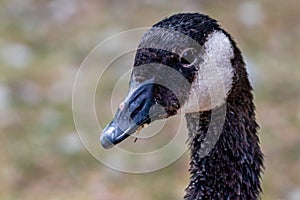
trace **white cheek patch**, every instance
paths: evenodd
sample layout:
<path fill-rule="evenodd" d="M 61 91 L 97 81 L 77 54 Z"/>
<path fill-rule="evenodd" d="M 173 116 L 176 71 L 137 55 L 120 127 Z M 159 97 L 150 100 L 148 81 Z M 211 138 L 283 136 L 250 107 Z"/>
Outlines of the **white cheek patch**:
<path fill-rule="evenodd" d="M 199 70 L 197 76 L 192 84 L 191 88 L 190 95 L 180 110 L 182 114 L 183 113 L 195 112 L 209 110 L 221 105 L 225 102 L 226 97 L 232 86 L 233 76 L 234 73 L 231 61 L 234 55 L 233 50 L 231 43 L 229 39 L 223 32 L 219 31 L 214 31 L 208 38 L 204 45 L 204 49 L 203 62 L 199 66 Z"/>

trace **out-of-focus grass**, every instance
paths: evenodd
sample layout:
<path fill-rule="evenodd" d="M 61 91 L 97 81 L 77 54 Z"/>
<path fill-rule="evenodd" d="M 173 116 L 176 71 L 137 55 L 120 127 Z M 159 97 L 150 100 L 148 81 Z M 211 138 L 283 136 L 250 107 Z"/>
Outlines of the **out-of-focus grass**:
<path fill-rule="evenodd" d="M 300 74 L 300 26 L 299 22 L 300 2 L 296 1 L 232 1 L 194 1 L 176 2 L 168 0 L 162 1 L 139 1 L 135 0 L 124 3 L 117 1 L 72 1 L 0 0 L 0 29 L 0 87 L 0 199 L 147 199 L 181 199 L 188 181 L 188 158 L 187 154 L 172 165 L 162 170 L 150 174 L 136 175 L 120 173 L 107 168 L 99 163 L 78 143 L 72 117 L 71 104 L 72 86 L 76 71 L 87 54 L 95 45 L 111 35 L 132 28 L 149 26 L 163 18 L 176 12 L 191 11 L 204 12 L 219 20 L 223 27 L 232 34 L 250 65 L 248 66 L 253 78 L 260 131 L 261 144 L 264 152 L 266 169 L 263 177 L 264 199 L 297 199 L 300 189 L 300 176 L 298 170 L 300 166 L 300 90 L 299 86 Z M 113 86 L 112 80 L 107 79 L 101 94 L 110 105 L 110 92 Z M 105 116 L 109 122 L 111 113 L 104 113 L 102 108 L 97 108 L 98 115 Z"/>

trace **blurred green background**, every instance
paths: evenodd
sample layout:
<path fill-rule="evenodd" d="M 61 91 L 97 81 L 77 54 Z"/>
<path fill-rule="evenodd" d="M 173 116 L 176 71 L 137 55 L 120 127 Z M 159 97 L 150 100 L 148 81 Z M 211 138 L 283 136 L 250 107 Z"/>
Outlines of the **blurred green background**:
<path fill-rule="evenodd" d="M 273 0 L 250 1 L 192 0 L 183 1 L 161 0 L 131 0 L 127 1 L 105 0 L 100 1 L 58 0 L 0 0 L 0 146 L 0 199 L 51 199 L 55 200 L 66 199 L 89 199 L 93 200 L 138 199 L 149 200 L 182 199 L 185 187 L 188 183 L 188 153 L 169 167 L 152 173 L 139 175 L 121 173 L 110 169 L 101 164 L 86 151 L 78 139 L 73 121 L 71 104 L 72 88 L 76 72 L 83 60 L 93 47 L 108 37 L 119 32 L 134 28 L 150 26 L 161 19 L 174 13 L 191 11 L 205 13 L 218 20 L 227 31 L 234 37 L 245 57 L 254 87 L 258 121 L 261 127 L 260 132 L 261 144 L 265 157 L 265 172 L 263 178 L 263 194 L 261 199 L 270 200 L 283 199 L 300 200 L 300 45 L 300 0 L 291 1 Z M 111 113 L 99 113 L 107 116 L 107 123 L 110 119 Z M 113 83 L 107 82 L 107 90 L 110 91 Z"/>

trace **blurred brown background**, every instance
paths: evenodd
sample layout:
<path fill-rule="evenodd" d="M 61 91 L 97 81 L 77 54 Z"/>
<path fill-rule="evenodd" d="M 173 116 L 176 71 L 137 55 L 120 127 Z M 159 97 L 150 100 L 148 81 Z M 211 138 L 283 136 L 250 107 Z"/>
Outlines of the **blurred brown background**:
<path fill-rule="evenodd" d="M 287 1 L 277 0 L 246 1 L 196 0 L 181 1 L 161 0 L 134 0 L 126 1 L 104 0 L 100 1 L 58 0 L 0 0 L 0 142 L 0 199 L 56 199 L 89 199 L 94 200 L 137 199 L 149 200 L 182 199 L 185 187 L 188 183 L 188 153 L 171 166 L 153 173 L 138 175 L 122 173 L 109 169 L 94 159 L 83 147 L 78 139 L 73 121 L 71 103 L 72 87 L 76 72 L 85 57 L 93 47 L 106 38 L 119 32 L 134 28 L 150 26 L 161 19 L 174 13 L 191 11 L 205 13 L 218 20 L 227 31 L 234 37 L 245 57 L 255 90 L 255 102 L 257 106 L 257 117 L 261 128 L 260 132 L 261 144 L 265 157 L 265 172 L 263 178 L 263 200 L 274 200 L 278 199 L 300 200 L 300 108 L 300 0 Z M 108 81 L 106 86 L 110 91 L 111 85 Z M 107 116 L 108 122 L 111 116 Z"/>

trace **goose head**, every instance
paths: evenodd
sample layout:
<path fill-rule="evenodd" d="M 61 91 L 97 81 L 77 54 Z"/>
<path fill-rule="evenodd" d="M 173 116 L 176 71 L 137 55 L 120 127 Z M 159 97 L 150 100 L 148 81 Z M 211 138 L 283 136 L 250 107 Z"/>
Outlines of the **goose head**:
<path fill-rule="evenodd" d="M 167 118 L 179 114 L 183 114 L 210 110 L 222 105 L 234 89 L 234 79 L 236 71 L 233 65 L 235 57 L 237 51 L 234 43 L 230 36 L 218 25 L 216 21 L 204 15 L 195 13 L 190 13 L 186 14 L 176 14 L 159 22 L 149 29 L 144 35 L 136 52 L 134 65 L 132 71 L 128 94 L 117 110 L 113 119 L 102 132 L 100 139 L 101 143 L 104 148 L 109 148 L 119 143 L 139 129 L 157 120 Z"/>

